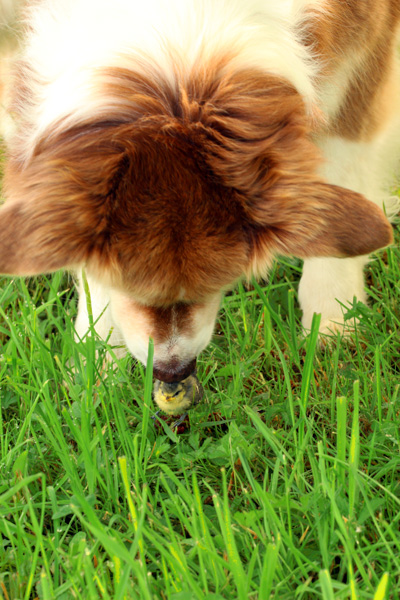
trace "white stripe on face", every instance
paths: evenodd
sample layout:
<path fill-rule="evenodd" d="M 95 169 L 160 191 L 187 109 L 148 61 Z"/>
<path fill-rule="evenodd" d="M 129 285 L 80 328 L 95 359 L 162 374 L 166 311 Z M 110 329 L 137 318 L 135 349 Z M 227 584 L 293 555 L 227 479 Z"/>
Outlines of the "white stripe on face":
<path fill-rule="evenodd" d="M 208 344 L 212 335 L 220 303 L 220 295 L 216 294 L 207 300 L 197 304 L 186 304 L 180 303 L 164 308 L 145 306 L 118 292 L 111 291 L 111 308 L 113 319 L 123 336 L 129 350 L 133 356 L 145 364 L 147 360 L 149 338 L 154 339 L 154 364 L 160 369 L 171 364 L 183 366 L 195 359 L 198 355 Z"/>

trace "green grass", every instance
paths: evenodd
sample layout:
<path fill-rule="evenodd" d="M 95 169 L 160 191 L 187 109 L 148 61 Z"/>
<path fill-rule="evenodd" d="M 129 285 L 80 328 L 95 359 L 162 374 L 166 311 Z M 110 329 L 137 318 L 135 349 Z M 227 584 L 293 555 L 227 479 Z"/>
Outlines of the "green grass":
<path fill-rule="evenodd" d="M 64 274 L 33 280 L 1 279 L 0 292 L 0 600 L 134 599 L 209 600 L 223 599 L 397 599 L 400 595 L 400 395 L 399 391 L 400 251 L 393 247 L 372 262 L 367 273 L 371 302 L 369 307 L 355 303 L 347 315 L 361 319 L 352 345 L 339 340 L 323 349 L 316 344 L 316 321 L 312 336 L 302 339 L 296 295 L 301 263 L 285 259 L 275 267 L 269 283 L 246 289 L 242 286 L 226 298 L 214 339 L 199 360 L 199 375 L 207 390 L 204 402 L 190 412 L 190 422 L 179 434 L 162 422 L 155 426 L 150 382 L 143 367 L 125 358 L 114 368 L 103 364 L 105 344 L 89 336 L 77 345 L 73 340 L 73 321 L 76 310 L 76 295 L 71 278 Z"/>

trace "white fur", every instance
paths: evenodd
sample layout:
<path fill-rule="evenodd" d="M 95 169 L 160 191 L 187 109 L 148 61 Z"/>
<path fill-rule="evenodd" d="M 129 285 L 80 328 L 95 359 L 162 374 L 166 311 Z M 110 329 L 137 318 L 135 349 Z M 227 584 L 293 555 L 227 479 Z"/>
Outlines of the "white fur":
<path fill-rule="evenodd" d="M 97 112 L 106 114 L 110 106 L 98 93 L 97 68 L 114 65 L 133 67 L 173 80 L 177 65 L 185 72 L 215 56 L 220 56 L 227 52 L 237 54 L 230 64 L 230 68 L 257 67 L 279 75 L 291 81 L 302 95 L 310 109 L 315 99 L 313 80 L 316 65 L 311 60 L 307 50 L 299 42 L 293 33 L 302 16 L 297 1 L 255 0 L 138 0 L 115 0 L 110 11 L 110 0 L 44 0 L 30 9 L 28 17 L 33 31 L 28 37 L 25 58 L 35 74 L 35 81 L 27 121 L 35 124 L 33 130 L 26 132 L 23 144 L 25 157 L 30 155 L 37 139 L 49 126 L 70 115 L 74 122 Z M 308 3 L 302 0 L 303 7 Z"/>
<path fill-rule="evenodd" d="M 221 299 L 219 294 L 210 298 L 205 304 L 198 307 L 195 312 L 192 321 L 192 331 L 190 336 L 181 333 L 176 327 L 174 333 L 168 341 L 161 344 L 157 347 L 159 360 L 167 363 L 170 356 L 177 356 L 184 357 L 184 362 L 189 362 L 197 356 L 207 346 L 211 339 L 213 333 L 215 321 L 220 305 Z"/>
<path fill-rule="evenodd" d="M 88 278 L 89 292 L 89 299 L 87 299 L 81 276 L 79 279 L 79 298 L 78 313 L 75 325 L 76 332 L 79 338 L 83 339 L 90 330 L 90 323 L 87 303 L 90 301 L 94 326 L 97 333 L 101 338 L 108 341 L 109 345 L 113 347 L 113 351 L 117 357 L 121 357 L 126 353 L 125 344 L 125 340 L 120 331 L 116 326 L 112 318 L 110 308 L 110 294 L 106 287 L 91 278 Z"/>
<path fill-rule="evenodd" d="M 299 299 L 303 312 L 303 326 L 309 331 L 314 313 L 321 313 L 320 333 L 329 334 L 339 329 L 344 320 L 344 311 L 355 296 L 361 302 L 366 302 L 366 294 L 364 288 L 363 268 L 368 259 L 364 257 L 346 259 L 326 258 L 316 258 L 304 260 L 303 273 L 299 288 Z"/>

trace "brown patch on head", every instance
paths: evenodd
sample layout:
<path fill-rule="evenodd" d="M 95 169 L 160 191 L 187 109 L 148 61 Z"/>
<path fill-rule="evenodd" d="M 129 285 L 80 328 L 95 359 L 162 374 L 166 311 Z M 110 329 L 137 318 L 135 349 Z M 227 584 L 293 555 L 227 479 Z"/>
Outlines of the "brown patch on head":
<path fill-rule="evenodd" d="M 9 201 L 0 212 L 0 272 L 30 274 L 83 264 L 98 278 L 153 306 L 167 306 L 181 300 L 198 302 L 230 285 L 243 274 L 266 267 L 277 252 L 307 255 L 350 255 L 379 247 L 390 240 L 383 215 L 372 209 L 373 218 L 385 231 L 372 244 L 370 235 L 359 230 L 353 242 L 348 235 L 349 223 L 353 235 L 360 217 L 362 200 L 360 196 L 344 222 L 336 193 L 316 179 L 317 151 L 310 140 L 305 110 L 300 96 L 292 86 L 276 77 L 255 71 L 229 73 L 217 63 L 207 71 L 200 71 L 173 85 L 118 69 L 104 71 L 105 98 L 116 97 L 114 110 L 109 109 L 107 120 L 89 121 L 64 130 L 61 124 L 43 135 L 27 164 L 21 163 L 17 153 L 11 158 L 6 168 L 5 187 Z"/>
<path fill-rule="evenodd" d="M 250 256 L 247 209 L 271 187 L 279 173 L 276 166 L 286 151 L 297 152 L 291 145 L 304 130 L 302 102 L 293 88 L 276 78 L 253 72 L 223 76 L 216 66 L 206 73 L 196 73 L 183 85 L 174 87 L 119 69 L 108 70 L 102 75 L 110 81 L 106 97 L 115 97 L 115 110 L 106 121 L 89 122 L 64 131 L 59 127 L 45 132 L 28 164 L 21 164 L 17 154 L 8 162 L 5 180 L 6 195 L 12 200 L 5 209 L 23 233 L 23 242 L 18 239 L 12 245 L 3 236 L 3 243 L 12 250 L 9 255 L 4 248 L 0 270 L 27 274 L 84 263 L 99 275 L 111 272 L 111 282 L 133 292 L 142 300 L 165 305 L 176 301 L 184 287 L 186 301 L 197 300 L 230 285 L 245 271 Z M 311 158 L 310 143 L 302 151 L 303 163 Z"/>
<path fill-rule="evenodd" d="M 152 300 L 163 303 L 177 300 L 183 286 L 187 300 L 220 288 L 239 277 L 247 256 L 246 240 L 239 225 L 242 210 L 232 191 L 212 181 L 208 174 L 208 168 L 196 154 L 195 145 L 184 138 L 178 128 L 173 135 L 158 132 L 159 124 L 147 130 L 136 126 L 101 123 L 81 130 L 77 130 L 38 149 L 30 164 L 21 173 L 15 161 L 8 164 L 6 183 L 8 195 L 26 202 L 6 206 L 14 222 L 18 222 L 17 206 L 23 213 L 22 221 L 26 231 L 25 248 L 21 249 L 27 274 L 36 270 L 31 261 L 37 261 L 37 270 L 89 262 L 95 270 L 112 269 L 121 274 L 124 287 L 135 290 L 139 297 L 151 296 Z M 39 259 L 43 252 L 43 261 L 50 260 L 48 268 Z M 15 261 L 23 265 L 22 257 L 17 255 Z"/>
<path fill-rule="evenodd" d="M 133 147 L 126 161 L 127 168 L 119 188 L 115 193 L 117 205 L 110 221 L 111 250 L 115 260 L 120 266 L 125 285 L 153 304 L 167 304 L 179 300 L 183 288 L 185 301 L 192 301 L 208 295 L 235 281 L 241 274 L 248 255 L 247 240 L 242 227 L 243 219 L 243 209 L 235 192 L 218 181 L 206 163 L 200 135 L 177 123 L 157 123 L 149 126 L 129 128 L 125 141 L 125 148 L 133 138 Z"/>

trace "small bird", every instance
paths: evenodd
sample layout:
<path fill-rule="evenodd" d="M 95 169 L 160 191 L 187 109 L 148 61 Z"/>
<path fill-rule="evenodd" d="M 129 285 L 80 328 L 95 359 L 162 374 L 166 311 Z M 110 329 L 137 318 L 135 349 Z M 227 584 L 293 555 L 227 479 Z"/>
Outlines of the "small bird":
<path fill-rule="evenodd" d="M 180 415 L 185 412 L 190 408 L 200 402 L 204 394 L 203 388 L 196 375 L 192 374 L 185 379 L 179 382 L 167 383 L 157 380 L 155 382 L 153 395 L 156 403 L 162 411 L 169 415 Z"/>

